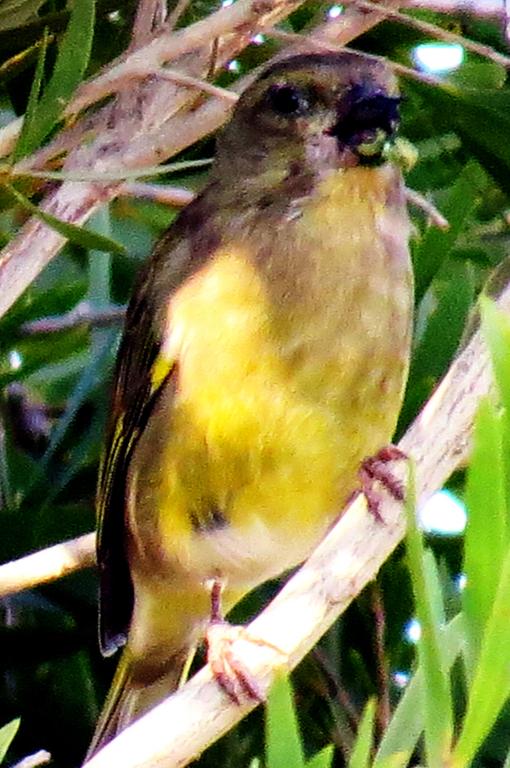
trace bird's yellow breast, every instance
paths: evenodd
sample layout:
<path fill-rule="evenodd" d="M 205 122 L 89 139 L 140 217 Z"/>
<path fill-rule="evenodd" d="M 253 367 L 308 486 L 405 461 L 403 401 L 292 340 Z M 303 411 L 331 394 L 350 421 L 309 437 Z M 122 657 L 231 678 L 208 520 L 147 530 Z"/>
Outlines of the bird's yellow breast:
<path fill-rule="evenodd" d="M 410 292 L 406 221 L 395 170 L 386 168 L 338 173 L 324 181 L 312 196 L 295 205 L 278 227 L 254 227 L 246 237 L 222 245 L 207 265 L 178 290 L 168 306 L 168 334 L 162 353 L 177 361 L 176 381 L 160 401 L 140 441 L 130 470 L 128 514 L 133 540 L 140 543 L 139 560 L 173 573 L 175 578 L 197 582 L 220 575 L 241 592 L 301 561 L 322 535 L 353 488 L 359 462 L 391 438 L 405 377 L 409 338 Z"/>

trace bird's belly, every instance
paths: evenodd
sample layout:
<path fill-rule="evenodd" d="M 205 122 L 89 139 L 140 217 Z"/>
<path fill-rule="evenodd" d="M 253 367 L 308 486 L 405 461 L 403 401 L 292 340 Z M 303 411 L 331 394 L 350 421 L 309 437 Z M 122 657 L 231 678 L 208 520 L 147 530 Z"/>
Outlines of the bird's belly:
<path fill-rule="evenodd" d="M 208 418 L 193 419 L 191 404 L 185 400 L 174 401 L 170 418 L 173 427 L 164 435 L 152 433 L 150 455 L 140 450 L 136 464 L 139 470 L 130 483 L 131 509 L 130 530 L 149 571 L 196 582 L 218 576 L 227 579 L 232 588 L 245 590 L 294 566 L 306 557 L 336 515 L 354 482 L 360 449 L 351 451 L 335 416 L 326 409 L 299 399 L 267 382 L 265 387 L 252 382 L 253 388 L 246 381 L 243 389 L 216 398 Z M 159 425 L 165 422 L 159 418 L 153 421 Z"/>
<path fill-rule="evenodd" d="M 230 589 L 244 593 L 260 583 L 277 576 L 305 560 L 324 533 L 331 518 L 331 503 L 328 514 L 323 514 L 312 520 L 301 520 L 302 509 L 287 510 L 277 523 L 263 514 L 254 514 L 250 508 L 250 519 L 244 525 L 230 524 L 220 529 L 191 535 L 184 561 L 187 574 L 194 580 L 204 581 L 204 574 L 208 579 L 217 576 L 225 581 Z"/>
<path fill-rule="evenodd" d="M 370 227 L 345 219 L 343 230 L 354 229 L 347 239 L 351 251 L 341 252 L 337 237 L 320 246 L 303 231 L 289 247 L 304 247 L 308 253 L 325 253 L 312 267 L 299 297 L 290 301 L 271 272 L 262 272 L 240 248 L 215 255 L 215 261 L 190 281 L 190 298 L 184 286 L 171 306 L 171 333 L 163 353 L 178 361 L 176 382 L 161 398 L 141 437 L 130 470 L 127 512 L 135 570 L 195 583 L 220 575 L 242 591 L 297 564 L 307 556 L 331 523 L 354 488 L 360 462 L 390 440 L 398 413 L 407 366 L 411 295 L 407 260 L 393 268 L 385 241 L 369 214 Z M 371 273 L 362 272 L 357 262 L 370 253 Z M 283 264 L 272 263 L 275 270 L 288 268 Z"/>

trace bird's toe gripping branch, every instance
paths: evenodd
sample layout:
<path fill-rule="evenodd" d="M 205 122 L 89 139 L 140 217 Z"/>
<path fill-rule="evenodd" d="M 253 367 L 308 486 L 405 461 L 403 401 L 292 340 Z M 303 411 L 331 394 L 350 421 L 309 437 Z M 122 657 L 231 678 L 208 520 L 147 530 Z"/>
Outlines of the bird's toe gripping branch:
<path fill-rule="evenodd" d="M 396 446 L 390 444 L 384 447 L 373 456 L 367 458 L 362 462 L 359 472 L 359 477 L 361 485 L 361 490 L 365 496 L 368 508 L 376 520 L 384 522 L 380 512 L 381 500 L 381 490 L 383 489 L 393 497 L 396 501 L 403 502 L 405 498 L 405 492 L 403 483 L 394 473 L 392 463 L 398 461 L 408 461 L 408 456 Z"/>
<path fill-rule="evenodd" d="M 233 702 L 239 704 L 249 701 L 263 702 L 266 697 L 264 691 L 243 660 L 239 655 L 235 645 L 240 641 L 257 646 L 266 647 L 284 658 L 284 666 L 287 661 L 287 656 L 282 650 L 262 639 L 250 635 L 245 627 L 231 624 L 223 618 L 221 606 L 221 594 L 224 584 L 219 580 L 211 580 L 210 588 L 211 598 L 211 612 L 209 624 L 206 631 L 207 659 L 215 679 L 220 686 Z"/>

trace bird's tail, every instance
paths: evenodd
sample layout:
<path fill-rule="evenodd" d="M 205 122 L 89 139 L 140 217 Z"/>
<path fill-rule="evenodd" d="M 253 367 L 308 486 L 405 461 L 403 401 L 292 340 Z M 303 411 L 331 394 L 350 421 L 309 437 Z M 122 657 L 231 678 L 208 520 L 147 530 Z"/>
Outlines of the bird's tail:
<path fill-rule="evenodd" d="M 130 657 L 128 647 L 123 652 L 115 673 L 112 684 L 98 722 L 90 745 L 85 758 L 85 763 L 107 743 L 130 724 L 148 711 L 178 688 L 185 678 L 194 654 L 194 649 L 185 649 L 173 655 L 159 676 L 151 675 L 149 678 L 139 670 Z"/>

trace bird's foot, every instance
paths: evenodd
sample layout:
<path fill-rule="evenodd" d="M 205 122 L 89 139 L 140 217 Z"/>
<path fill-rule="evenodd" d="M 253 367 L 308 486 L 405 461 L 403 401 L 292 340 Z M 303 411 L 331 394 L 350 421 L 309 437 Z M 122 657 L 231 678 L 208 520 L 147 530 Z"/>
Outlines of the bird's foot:
<path fill-rule="evenodd" d="M 206 631 L 207 659 L 214 677 L 220 686 L 235 704 L 240 704 L 247 699 L 261 703 L 265 698 L 263 689 L 248 668 L 243 658 L 239 654 L 239 648 L 246 648 L 246 644 L 264 648 L 283 657 L 286 663 L 288 659 L 283 651 L 264 639 L 255 637 L 249 634 L 245 627 L 231 624 L 224 619 L 221 607 L 221 598 L 224 585 L 221 579 L 213 578 L 207 584 L 210 591 L 211 601 L 210 620 Z"/>
<path fill-rule="evenodd" d="M 247 699 L 259 702 L 263 701 L 265 697 L 259 684 L 236 653 L 233 646 L 237 641 L 242 640 L 257 644 L 261 642 L 249 636 L 244 627 L 232 625 L 225 621 L 215 621 L 209 624 L 206 634 L 207 650 L 207 658 L 214 677 L 220 686 L 234 703 L 239 704 Z"/>
<path fill-rule="evenodd" d="M 407 455 L 397 447 L 392 444 L 384 447 L 372 457 L 368 457 L 362 462 L 359 472 L 362 492 L 365 496 L 368 508 L 376 520 L 384 523 L 380 510 L 380 487 L 384 488 L 396 501 L 403 502 L 405 498 L 404 486 L 400 479 L 394 474 L 392 463 L 396 461 L 407 461 Z"/>

